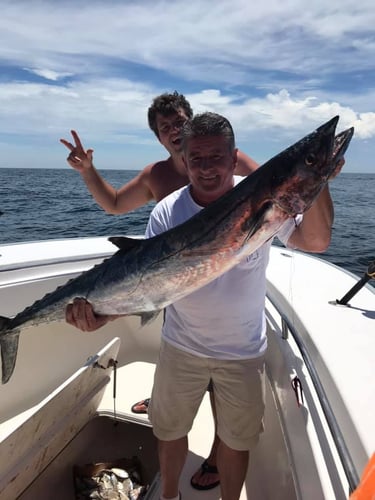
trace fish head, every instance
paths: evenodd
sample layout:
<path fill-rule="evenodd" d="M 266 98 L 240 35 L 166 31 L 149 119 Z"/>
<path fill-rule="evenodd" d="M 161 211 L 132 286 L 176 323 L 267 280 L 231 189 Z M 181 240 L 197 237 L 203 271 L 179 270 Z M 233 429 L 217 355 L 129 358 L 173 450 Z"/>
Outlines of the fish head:
<path fill-rule="evenodd" d="M 336 116 L 296 143 L 278 155 L 279 159 L 278 167 L 275 171 L 274 182 L 271 193 L 271 197 L 274 203 L 291 217 L 304 212 L 312 205 L 335 169 L 339 160 L 343 157 L 353 134 L 353 129 L 349 129 L 335 136 L 335 130 L 340 117 Z"/>

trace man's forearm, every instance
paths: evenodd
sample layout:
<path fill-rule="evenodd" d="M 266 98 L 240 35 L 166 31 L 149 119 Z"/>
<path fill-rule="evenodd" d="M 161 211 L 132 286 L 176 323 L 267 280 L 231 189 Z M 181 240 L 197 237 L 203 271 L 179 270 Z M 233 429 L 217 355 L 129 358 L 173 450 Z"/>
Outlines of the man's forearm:
<path fill-rule="evenodd" d="M 332 226 L 334 218 L 334 209 L 329 189 L 327 184 L 324 188 L 310 209 L 305 212 L 302 223 L 296 229 L 290 239 L 291 245 L 301 250 L 315 252 L 324 252 L 328 247 L 330 243 Z"/>
<path fill-rule="evenodd" d="M 90 167 L 80 172 L 83 179 L 89 191 L 92 195 L 97 203 L 108 213 L 115 213 L 117 195 L 117 191 L 108 183 L 104 180 L 94 166 Z"/>

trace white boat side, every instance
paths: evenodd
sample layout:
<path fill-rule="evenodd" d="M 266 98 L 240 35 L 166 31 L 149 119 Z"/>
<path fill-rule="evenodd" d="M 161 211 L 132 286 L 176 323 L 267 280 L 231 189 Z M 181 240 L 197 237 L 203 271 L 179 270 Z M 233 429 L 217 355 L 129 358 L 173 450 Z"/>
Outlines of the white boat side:
<path fill-rule="evenodd" d="M 267 403 L 265 431 L 253 456 L 241 498 L 273 498 L 276 490 L 280 499 L 346 499 L 350 483 L 357 481 L 367 461 L 375 449 L 375 394 L 374 390 L 375 322 L 375 292 L 373 287 L 366 285 L 350 300 L 349 307 L 335 304 L 358 280 L 354 275 L 319 258 L 273 246 L 267 276 L 267 296 L 266 305 L 269 347 L 267 355 Z M 45 401 L 85 363 L 87 358 L 99 351 L 116 336 L 121 340 L 118 357 L 116 410 L 120 417 L 139 426 L 150 426 L 147 416 L 136 416 L 129 411 L 132 403 L 150 395 L 153 374 L 160 338 L 161 314 L 154 323 L 140 329 L 138 317 L 121 318 L 93 334 L 79 332 L 63 322 L 28 329 L 21 333 L 19 351 L 15 372 L 8 383 L 0 387 L 0 494 L 9 487 L 7 480 L 25 459 L 33 445 L 32 435 L 10 464 L 3 455 L 4 447 L 18 442 L 20 430 L 35 414 L 47 407 Z M 0 315 L 12 316 L 45 294 L 113 253 L 117 249 L 104 237 L 34 242 L 0 246 Z M 189 457 L 184 471 L 183 496 L 193 500 L 202 494 L 189 488 L 189 477 L 209 450 L 212 428 L 212 421 L 206 396 L 189 438 Z M 20 485 L 21 497 L 26 499 L 43 490 L 43 478 L 50 478 L 53 467 L 49 464 L 33 483 Z M 113 416 L 112 387 L 108 386 L 95 414 Z M 301 383 L 304 398 L 299 406 L 291 382 L 296 376 Z M 220 498 L 215 490 L 205 493 L 205 498 Z M 51 463 L 58 463 L 52 456 Z"/>

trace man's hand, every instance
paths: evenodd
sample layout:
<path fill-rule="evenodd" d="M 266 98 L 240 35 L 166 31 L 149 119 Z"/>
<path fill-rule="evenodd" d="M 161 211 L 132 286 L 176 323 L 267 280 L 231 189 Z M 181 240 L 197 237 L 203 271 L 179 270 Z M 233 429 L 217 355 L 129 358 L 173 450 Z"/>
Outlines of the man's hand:
<path fill-rule="evenodd" d="M 66 321 L 70 324 L 83 331 L 88 332 L 94 331 L 102 327 L 109 321 L 116 318 L 114 316 L 102 315 L 96 315 L 90 303 L 84 299 L 76 297 L 72 303 L 67 305 L 65 313 Z"/>
<path fill-rule="evenodd" d="M 60 139 L 60 142 L 67 147 L 71 151 L 67 159 L 68 164 L 73 168 L 81 172 L 85 170 L 93 167 L 92 161 L 93 155 L 93 149 L 89 149 L 86 151 L 83 147 L 78 135 L 76 131 L 71 130 L 71 132 L 75 145 L 64 139 Z"/>

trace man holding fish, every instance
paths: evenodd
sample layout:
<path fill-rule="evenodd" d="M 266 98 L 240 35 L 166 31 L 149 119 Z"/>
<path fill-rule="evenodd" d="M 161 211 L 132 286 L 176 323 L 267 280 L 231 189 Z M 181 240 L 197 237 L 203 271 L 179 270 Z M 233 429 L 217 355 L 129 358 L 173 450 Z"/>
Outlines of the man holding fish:
<path fill-rule="evenodd" d="M 155 162 L 147 166 L 132 180 L 117 190 L 102 177 L 93 165 L 93 149 L 85 150 L 76 131 L 71 131 L 74 144 L 64 139 L 60 141 L 69 149 L 70 153 L 67 159 L 70 166 L 79 172 L 88 189 L 98 204 L 107 212 L 113 214 L 124 214 L 141 206 L 152 200 L 159 201 L 172 192 L 189 183 L 185 166 L 182 159 L 181 128 L 186 121 L 192 118 L 193 114 L 190 104 L 183 95 L 176 92 L 170 94 L 164 93 L 154 98 L 152 104 L 148 110 L 148 123 L 159 142 L 163 145 L 170 155 L 167 159 Z M 191 484 L 194 488 L 201 490 L 207 490 L 219 485 L 219 478 L 216 463 L 216 454 L 218 439 L 216 432 L 208 457 L 192 477 Z M 242 152 L 238 150 L 235 174 L 244 176 L 253 172 L 258 166 L 254 160 Z M 133 405 L 140 407 L 142 412 L 147 412 L 148 398 Z M 210 402 L 215 416 L 213 393 L 210 389 Z M 94 328 L 98 327 L 97 319 Z"/>
<path fill-rule="evenodd" d="M 308 251 L 321 252 L 329 246 L 333 216 L 333 207 L 327 182 L 311 187 L 313 205 L 301 217 L 293 218 L 292 212 L 300 204 L 299 196 L 293 197 L 294 192 L 310 189 L 310 179 L 303 174 L 316 166 L 323 166 L 328 175 L 335 175 L 342 165 L 342 160 L 331 155 L 332 146 L 324 146 L 321 139 L 313 152 L 301 151 L 300 173 L 291 180 L 288 192 L 283 188 L 276 201 L 268 202 L 268 192 L 273 196 L 274 175 L 259 177 L 258 191 L 254 191 L 254 212 L 250 221 L 238 215 L 227 228 L 233 240 L 233 246 L 240 254 L 243 243 L 236 241 L 237 234 L 248 230 L 249 236 L 255 238 L 273 224 L 275 228 L 256 250 L 243 258 L 239 263 L 211 282 L 166 307 L 159 361 L 156 370 L 149 414 L 159 445 L 159 457 L 162 482 L 162 500 L 180 499 L 179 480 L 188 449 L 187 436 L 209 381 L 212 381 L 216 404 L 219 441 L 217 452 L 217 463 L 223 500 L 238 500 L 247 471 L 249 452 L 258 440 L 262 427 L 264 407 L 264 356 L 267 344 L 264 306 L 266 287 L 265 276 L 271 242 L 275 234 L 288 246 Z M 235 147 L 232 127 L 224 117 L 213 113 L 203 113 L 186 122 L 182 129 L 182 157 L 190 184 L 168 195 L 153 209 L 146 231 L 147 238 L 156 236 L 183 223 L 200 212 L 203 208 L 215 205 L 220 208 L 233 187 L 242 180 L 234 175 L 238 152 Z M 86 331 L 94 330 L 116 317 L 96 315 L 88 302 L 77 298 L 66 312 L 68 322 Z M 203 269 L 194 269 L 199 280 L 199 273 L 209 273 L 221 264 L 221 253 L 228 250 L 220 248 L 221 234 L 217 234 L 217 253 Z M 324 126 L 332 136 L 333 125 L 329 123 Z"/>

